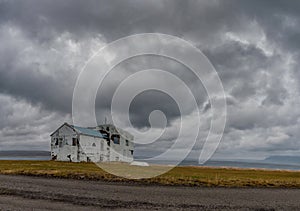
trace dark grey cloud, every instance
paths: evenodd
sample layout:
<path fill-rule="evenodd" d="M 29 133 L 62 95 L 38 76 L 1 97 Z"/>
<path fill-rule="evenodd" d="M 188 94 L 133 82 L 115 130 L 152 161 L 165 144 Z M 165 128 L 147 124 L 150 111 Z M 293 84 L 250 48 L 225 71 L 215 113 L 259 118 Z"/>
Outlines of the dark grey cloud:
<path fill-rule="evenodd" d="M 0 6 L 0 143 L 1 149 L 21 147 L 28 148 L 47 148 L 48 134 L 64 121 L 70 121 L 72 94 L 77 77 L 86 60 L 98 49 L 108 43 L 119 38 L 136 33 L 155 32 L 171 34 L 187 40 L 203 51 L 215 67 L 224 85 L 228 104 L 228 121 L 223 140 L 217 154 L 221 156 L 235 156 L 262 157 L 273 153 L 280 154 L 299 154 L 299 108 L 300 76 L 299 72 L 300 24 L 300 2 L 279 0 L 269 1 L 256 0 L 252 1 L 236 0 L 220 1 L 128 1 L 46 1 L 30 0 L 26 1 L 2 0 Z M 209 123 L 210 107 L 205 90 L 201 84 L 187 68 L 175 62 L 164 58 L 145 57 L 129 59 L 115 68 L 98 94 L 96 105 L 98 122 L 103 122 L 104 117 L 110 117 L 110 101 L 115 89 L 124 78 L 141 69 L 154 68 L 167 70 L 181 78 L 188 85 L 195 96 L 203 117 L 203 123 L 201 131 L 201 141 L 205 137 Z M 149 126 L 148 115 L 153 109 L 161 109 L 167 115 L 169 132 L 156 144 L 151 145 L 151 152 L 156 153 L 164 148 L 168 148 L 176 136 L 177 123 L 180 116 L 187 117 L 192 111 L 187 109 L 185 114 L 180 114 L 177 106 L 168 96 L 157 92 L 145 92 L 135 98 L 130 108 L 131 120 L 136 127 L 141 128 Z M 141 154 L 150 148 L 139 146 Z M 198 144 L 191 156 L 201 148 L 202 144 Z M 193 122 L 193 117 L 188 117 L 186 121 Z"/>
<path fill-rule="evenodd" d="M 103 83 L 99 88 L 95 106 L 98 108 L 98 122 L 102 122 L 105 117 L 111 119 L 109 114 L 102 111 L 108 109 L 112 100 L 113 95 L 119 84 L 132 74 L 136 73 L 141 70 L 154 69 L 167 71 L 175 75 L 188 85 L 196 99 L 199 106 L 202 109 L 207 101 L 207 94 L 202 84 L 192 71 L 182 64 L 171 59 L 157 56 L 147 55 L 143 56 L 140 56 L 128 59 L 117 66 L 107 75 Z M 181 114 L 176 102 L 167 94 L 157 90 L 150 90 L 141 93 L 135 97 L 130 106 L 130 110 L 129 111 L 131 120 L 133 125 L 138 128 L 149 127 L 148 115 L 154 110 L 161 110 L 166 116 L 168 120 L 168 124 L 170 125 L 171 121 L 193 111 L 189 109 L 190 102 L 186 102 L 185 109 L 185 113 Z M 175 87 L 166 80 L 164 82 L 166 87 L 171 87 L 175 90 L 179 88 Z M 161 80 L 159 77 L 155 80 Z"/>

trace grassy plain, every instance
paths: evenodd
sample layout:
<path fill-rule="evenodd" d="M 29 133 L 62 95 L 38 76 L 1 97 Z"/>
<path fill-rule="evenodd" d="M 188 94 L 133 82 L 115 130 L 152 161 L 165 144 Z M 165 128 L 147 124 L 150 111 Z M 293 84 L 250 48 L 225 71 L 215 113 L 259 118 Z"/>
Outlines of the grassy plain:
<path fill-rule="evenodd" d="M 0 161 L 0 174 L 21 175 L 52 177 L 94 180 L 111 181 L 128 182 L 146 184 L 174 185 L 193 186 L 222 187 L 263 187 L 300 188 L 300 171 L 284 171 L 249 169 L 220 168 L 198 167 L 176 167 L 164 174 L 153 178 L 137 180 L 121 178 L 110 174 L 104 171 L 93 163 L 76 163 L 52 161 Z M 147 167 L 136 166 L 132 167 L 127 164 L 115 163 L 105 165 L 114 165 L 113 168 L 119 169 L 124 168 L 129 169 L 130 167 L 134 171 L 147 171 Z"/>

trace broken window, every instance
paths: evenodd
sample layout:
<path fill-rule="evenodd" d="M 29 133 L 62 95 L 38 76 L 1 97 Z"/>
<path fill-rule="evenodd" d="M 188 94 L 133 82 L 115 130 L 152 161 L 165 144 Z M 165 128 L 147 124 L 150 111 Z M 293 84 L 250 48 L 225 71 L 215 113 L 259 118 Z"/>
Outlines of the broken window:
<path fill-rule="evenodd" d="M 77 138 L 72 138 L 72 146 L 76 146 L 77 144 Z"/>
<path fill-rule="evenodd" d="M 130 141 L 126 140 L 126 146 L 129 146 L 129 142 Z"/>
<path fill-rule="evenodd" d="M 132 150 L 131 150 L 130 151 L 132 156 L 134 151 Z"/>
<path fill-rule="evenodd" d="M 111 136 L 111 138 L 114 144 L 120 144 L 120 136 L 119 135 L 115 135 L 115 134 Z"/>
<path fill-rule="evenodd" d="M 58 145 L 58 138 L 54 138 L 55 142 L 55 145 Z"/>

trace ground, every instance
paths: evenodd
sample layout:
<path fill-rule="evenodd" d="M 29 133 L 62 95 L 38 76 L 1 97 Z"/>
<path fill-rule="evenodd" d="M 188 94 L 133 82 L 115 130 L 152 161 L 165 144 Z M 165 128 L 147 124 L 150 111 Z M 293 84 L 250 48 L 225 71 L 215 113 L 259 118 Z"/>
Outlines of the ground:
<path fill-rule="evenodd" d="M 22 176 L 0 175 L 0 210 L 94 210 L 105 209 L 128 210 L 151 210 L 155 209 L 166 210 L 180 210 L 184 209 L 191 210 L 300 210 L 300 205 L 299 201 L 300 195 L 300 189 L 264 188 L 220 188 L 171 186 L 151 185 L 133 184 L 85 180 L 49 178 L 26 176 Z"/>
<path fill-rule="evenodd" d="M 178 185 L 183 186 L 193 186 L 224 187 L 265 187 L 288 188 L 300 188 L 300 171 L 277 171 L 250 169 L 206 168 L 208 167 L 177 167 L 165 174 L 152 178 L 140 180 L 131 180 L 122 178 L 109 174 L 101 169 L 93 163 L 77 163 L 48 161 L 0 161 L 0 174 L 38 176 L 49 177 L 94 180 L 107 181 L 122 182 L 142 184 Z M 104 164 L 106 165 L 110 165 L 111 169 L 121 172 L 130 172 L 128 173 L 141 172 L 147 174 L 150 170 L 150 169 L 159 171 L 162 167 L 158 166 L 150 167 L 129 166 L 128 164 L 115 163 L 113 164 Z"/>

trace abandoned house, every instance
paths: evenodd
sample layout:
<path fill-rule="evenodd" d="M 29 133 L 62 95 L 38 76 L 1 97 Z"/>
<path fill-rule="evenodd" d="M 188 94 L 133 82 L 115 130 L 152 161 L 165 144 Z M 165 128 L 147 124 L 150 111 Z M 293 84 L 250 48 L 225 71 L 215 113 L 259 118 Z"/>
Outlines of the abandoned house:
<path fill-rule="evenodd" d="M 109 124 L 102 125 L 90 128 L 79 127 L 65 123 L 56 130 L 56 131 L 51 134 L 51 159 L 53 160 L 77 162 L 94 162 L 113 161 L 132 162 L 133 160 L 134 145 L 133 142 L 133 136 L 127 132 L 118 128 L 113 125 Z"/>

